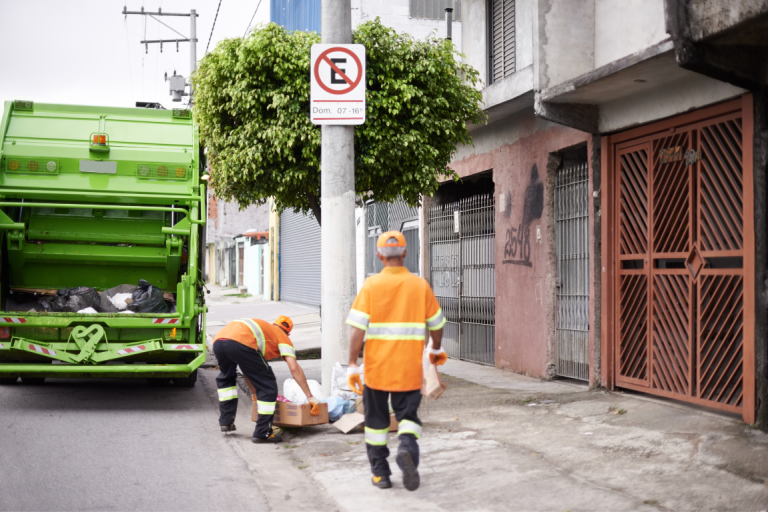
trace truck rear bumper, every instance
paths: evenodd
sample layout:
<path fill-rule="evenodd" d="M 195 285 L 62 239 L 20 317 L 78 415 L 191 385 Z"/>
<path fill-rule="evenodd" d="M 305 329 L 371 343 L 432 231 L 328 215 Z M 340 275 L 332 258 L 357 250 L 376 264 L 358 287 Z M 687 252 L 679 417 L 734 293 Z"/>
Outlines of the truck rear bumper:
<path fill-rule="evenodd" d="M 39 377 L 62 378 L 82 378 L 105 377 L 126 378 L 185 377 L 197 369 L 206 359 L 206 355 L 204 351 L 196 358 L 188 364 L 102 364 L 98 365 L 90 364 L 38 364 L 16 363 L 0 363 L 0 377 Z"/>

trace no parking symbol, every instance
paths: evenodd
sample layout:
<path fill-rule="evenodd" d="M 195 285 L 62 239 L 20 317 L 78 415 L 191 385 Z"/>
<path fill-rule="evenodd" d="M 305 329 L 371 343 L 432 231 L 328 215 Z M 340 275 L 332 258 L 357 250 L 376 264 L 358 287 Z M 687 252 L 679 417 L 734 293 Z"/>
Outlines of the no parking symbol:
<path fill-rule="evenodd" d="M 365 120 L 365 49 L 363 45 L 316 44 L 311 47 L 311 81 L 310 118 L 313 123 L 319 125 L 362 125 Z"/>

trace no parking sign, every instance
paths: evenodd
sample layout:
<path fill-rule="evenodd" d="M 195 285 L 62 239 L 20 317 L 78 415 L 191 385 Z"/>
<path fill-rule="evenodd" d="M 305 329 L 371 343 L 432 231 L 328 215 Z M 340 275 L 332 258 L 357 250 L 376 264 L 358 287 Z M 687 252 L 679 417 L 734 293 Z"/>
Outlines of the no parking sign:
<path fill-rule="evenodd" d="M 365 120 L 365 46 L 357 44 L 342 45 L 338 44 L 314 44 L 311 49 L 311 79 L 310 118 L 313 123 L 319 125 L 362 125 Z"/>

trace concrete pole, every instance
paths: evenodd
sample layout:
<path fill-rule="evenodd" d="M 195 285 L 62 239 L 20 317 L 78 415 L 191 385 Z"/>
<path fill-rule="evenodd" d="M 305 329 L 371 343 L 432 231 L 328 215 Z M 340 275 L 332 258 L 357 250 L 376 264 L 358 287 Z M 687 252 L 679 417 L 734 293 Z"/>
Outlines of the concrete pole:
<path fill-rule="evenodd" d="M 189 76 L 190 90 L 190 99 L 193 95 L 193 87 L 191 78 L 195 71 L 197 62 L 196 53 L 197 38 L 196 35 L 196 21 L 197 15 L 195 9 L 191 9 L 190 12 L 190 72 Z"/>
<path fill-rule="evenodd" d="M 355 273 L 356 269 L 355 252 L 354 127 L 323 125 L 321 132 L 321 196 L 322 218 L 321 249 L 321 299 L 322 307 L 321 336 L 322 358 L 322 386 L 324 395 L 330 395 L 332 368 L 336 362 L 347 363 L 349 347 L 349 329 L 345 321 L 356 294 Z M 322 18 L 321 25 L 323 44 L 351 44 L 351 0 L 322 0 Z"/>

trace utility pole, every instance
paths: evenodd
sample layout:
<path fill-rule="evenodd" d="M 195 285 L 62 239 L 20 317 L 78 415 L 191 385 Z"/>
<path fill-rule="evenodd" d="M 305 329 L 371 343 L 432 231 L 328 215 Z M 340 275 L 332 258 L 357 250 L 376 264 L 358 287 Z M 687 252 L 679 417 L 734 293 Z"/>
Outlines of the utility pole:
<path fill-rule="evenodd" d="M 175 43 L 177 53 L 179 50 L 179 43 L 184 42 L 190 42 L 190 66 L 189 79 L 195 71 L 197 62 L 196 53 L 196 45 L 198 41 L 196 35 L 196 19 L 199 15 L 197 14 L 195 9 L 191 9 L 189 13 L 164 13 L 159 7 L 157 12 L 153 12 L 145 11 L 143 7 L 138 11 L 127 11 L 127 6 L 124 6 L 123 15 L 137 15 L 148 16 L 171 30 L 182 37 L 174 39 L 142 40 L 140 44 L 144 44 L 147 52 L 150 44 L 159 44 L 161 54 L 164 43 L 171 44 Z M 163 16 L 190 17 L 190 35 L 188 38 L 157 18 Z M 184 84 L 183 77 L 179 77 L 175 75 L 171 78 L 171 93 L 173 97 L 173 101 L 181 101 L 181 96 L 188 95 L 184 90 L 184 85 L 189 85 L 190 89 L 189 95 L 191 103 L 193 91 L 193 87 L 190 80 L 190 84 Z"/>
<path fill-rule="evenodd" d="M 321 247 L 321 299 L 322 307 L 321 334 L 323 395 L 330 395 L 332 371 L 335 362 L 344 362 L 348 360 L 350 331 L 345 322 L 356 294 L 355 231 L 354 126 L 322 125 L 321 130 L 321 194 L 322 216 Z M 322 44 L 351 44 L 351 0 L 322 0 L 321 11 Z"/>

